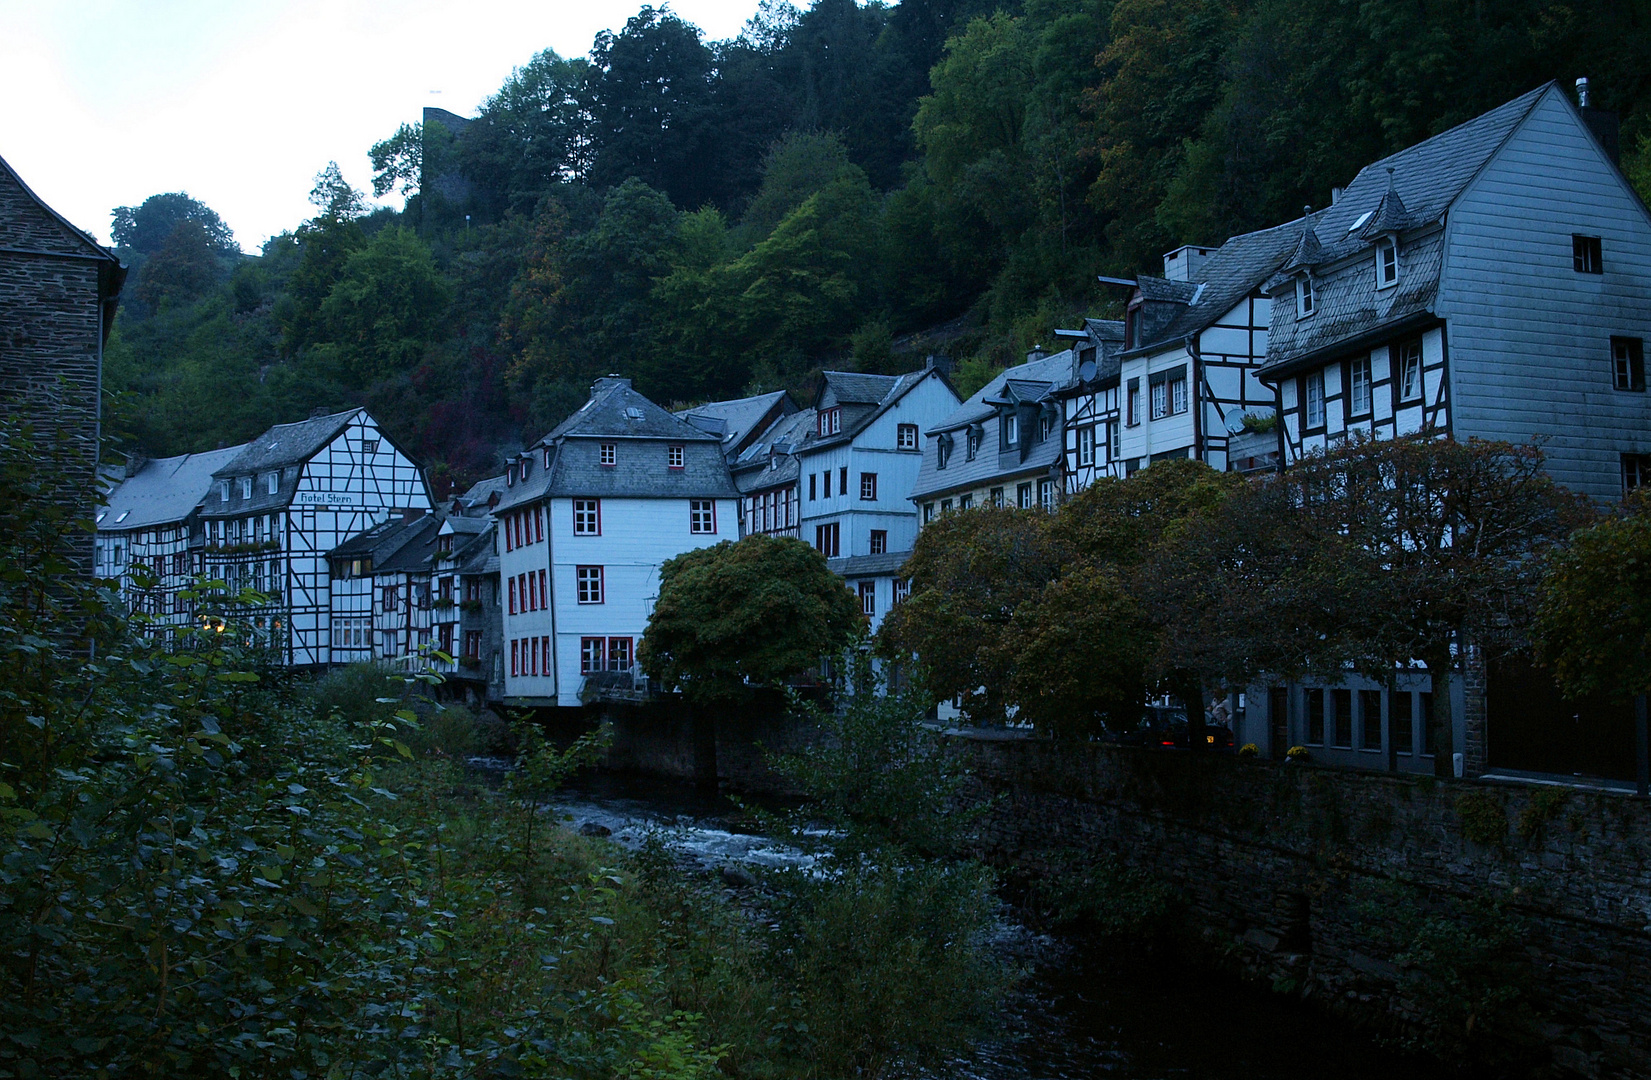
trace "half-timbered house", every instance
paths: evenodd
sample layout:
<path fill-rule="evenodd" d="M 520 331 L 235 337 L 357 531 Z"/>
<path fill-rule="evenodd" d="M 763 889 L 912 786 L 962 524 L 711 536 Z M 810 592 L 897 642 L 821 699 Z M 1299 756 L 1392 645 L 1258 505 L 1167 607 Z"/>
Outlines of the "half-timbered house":
<path fill-rule="evenodd" d="M 1428 430 L 1456 437 L 1541 441 L 1555 480 L 1599 499 L 1613 498 L 1651 478 L 1651 402 L 1644 375 L 1644 343 L 1651 334 L 1651 215 L 1591 127 L 1591 120 L 1558 84 L 1549 83 L 1481 116 L 1364 168 L 1331 207 L 1293 226 L 1293 254 L 1268 286 L 1273 303 L 1267 362 L 1260 377 L 1275 388 L 1282 417 L 1281 446 L 1287 464 L 1352 432 L 1379 437 Z"/>
<path fill-rule="evenodd" d="M 1069 385 L 1054 392 L 1061 411 L 1064 444 L 1062 470 L 1065 495 L 1075 495 L 1102 477 L 1121 477 L 1124 469 L 1119 446 L 1121 353 L 1124 341 L 1123 321 L 1086 319 L 1081 330 L 1055 330 L 1056 337 L 1075 353 L 1075 364 Z"/>
<path fill-rule="evenodd" d="M 627 378 L 599 378 L 585 406 L 507 465 L 505 489 L 494 511 L 500 534 L 499 567 L 504 594 L 505 701 L 518 704 L 574 706 L 636 681 L 636 648 L 657 597 L 661 564 L 683 552 L 736 537 L 737 498 L 722 450 L 722 437 L 689 424 L 636 392 Z"/>
<path fill-rule="evenodd" d="M 1274 393 L 1256 377 L 1267 350 L 1271 300 L 1261 288 L 1285 260 L 1299 239 L 1301 225 L 1295 223 L 1232 237 L 1217 249 L 1185 246 L 1164 256 L 1165 277 L 1139 276 L 1133 284 L 1126 312 L 1124 350 L 1121 355 L 1119 453 L 1126 476 L 1158 459 L 1191 457 L 1224 472 L 1229 466 L 1229 439 L 1274 414 Z"/>
<path fill-rule="evenodd" d="M 382 431 L 366 410 L 357 409 L 270 428 L 213 472 L 212 485 L 199 511 L 203 572 L 236 588 L 253 588 L 270 597 L 267 606 L 244 614 L 292 667 L 318 667 L 332 663 L 331 569 L 326 555 L 347 540 L 392 517 L 432 510 L 430 493 L 420 467 Z"/>

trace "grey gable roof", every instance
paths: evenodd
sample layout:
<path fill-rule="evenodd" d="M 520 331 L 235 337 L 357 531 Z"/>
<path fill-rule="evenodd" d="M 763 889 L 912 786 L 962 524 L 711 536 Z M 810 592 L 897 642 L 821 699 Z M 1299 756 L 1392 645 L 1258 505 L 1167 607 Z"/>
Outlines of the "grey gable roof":
<path fill-rule="evenodd" d="M 245 475 L 306 461 L 340 434 L 364 410 L 358 408 L 294 423 L 275 425 L 245 445 L 242 453 L 217 470 L 216 475 L 222 477 Z"/>
<path fill-rule="evenodd" d="M 1313 216 L 1313 228 L 1321 245 L 1314 258 L 1292 260 L 1289 271 L 1324 269 L 1314 274 L 1315 312 L 1297 320 L 1292 276 L 1279 275 L 1266 284 L 1275 297 L 1266 362 L 1257 374 L 1264 379 L 1281 377 L 1332 349 L 1354 347 L 1362 340 L 1396 333 L 1431 322 L 1444 260 L 1444 232 L 1440 226 L 1449 209 L 1546 93 L 1556 90 L 1550 82 L 1488 112 L 1363 168 L 1335 205 Z M 1376 240 L 1399 234 L 1400 275 L 1397 284 L 1384 289 L 1376 288 L 1372 250 Z"/>
<path fill-rule="evenodd" d="M 997 410 L 990 402 L 1002 399 L 1006 385 L 1012 381 L 1025 385 L 1034 384 L 1052 392 L 1068 386 L 1074 376 L 1075 353 L 1071 350 L 1065 350 L 1041 359 L 1005 369 L 969 398 L 941 423 L 929 429 L 925 435 L 961 429 L 995 414 Z"/>
<path fill-rule="evenodd" d="M 742 445 L 747 438 L 758 433 L 752 430 L 762 423 L 776 407 L 784 405 L 788 413 L 796 412 L 785 391 L 775 391 L 770 393 L 723 401 L 709 403 L 681 411 L 677 415 L 691 424 L 709 433 L 718 435 L 731 452 Z"/>
<path fill-rule="evenodd" d="M 435 555 L 439 552 L 437 541 L 441 521 L 431 515 L 426 515 L 403 526 L 406 536 L 405 540 L 392 552 L 383 558 L 375 558 L 374 573 L 392 572 L 415 573 L 432 569 Z"/>
<path fill-rule="evenodd" d="M 1142 290 L 1146 296 L 1149 281 L 1155 290 L 1164 285 L 1185 285 L 1193 290 L 1187 306 L 1154 335 L 1152 340 L 1127 351 L 1124 355 L 1139 355 L 1154 352 L 1207 328 L 1270 278 L 1287 259 L 1300 241 L 1302 221 L 1298 221 L 1230 238 L 1202 265 L 1199 283 L 1164 282 L 1160 279 L 1141 278 Z"/>
<path fill-rule="evenodd" d="M 107 507 L 100 513 L 99 529 L 103 531 L 122 531 L 184 521 L 210 493 L 216 471 L 243 452 L 245 445 L 149 461 L 125 479 L 109 494 Z"/>
<path fill-rule="evenodd" d="M 673 415 L 633 389 L 629 379 L 610 378 L 598 381 L 596 390 L 586 404 L 537 442 L 536 448 L 570 437 L 649 438 L 720 443 L 720 436 L 702 430 Z"/>
<path fill-rule="evenodd" d="M 829 390 L 837 404 L 877 404 L 883 401 L 903 376 L 890 376 L 825 370 L 822 374 L 821 388 L 815 403 L 820 404 Z"/>
<path fill-rule="evenodd" d="M 799 448 L 805 452 L 850 441 L 884 414 L 911 390 L 928 377 L 943 378 L 942 374 L 931 367 L 895 376 L 878 376 L 836 372 L 823 373 L 834 389 L 846 375 L 856 394 L 869 393 L 875 385 L 885 386 L 883 396 L 876 400 L 875 406 L 850 422 L 837 434 L 823 437 L 812 436 Z M 845 401 L 839 394 L 837 400 L 845 404 L 862 405 L 866 403 Z M 824 387 L 816 400 L 824 399 Z M 880 380 L 876 384 L 862 380 Z"/>

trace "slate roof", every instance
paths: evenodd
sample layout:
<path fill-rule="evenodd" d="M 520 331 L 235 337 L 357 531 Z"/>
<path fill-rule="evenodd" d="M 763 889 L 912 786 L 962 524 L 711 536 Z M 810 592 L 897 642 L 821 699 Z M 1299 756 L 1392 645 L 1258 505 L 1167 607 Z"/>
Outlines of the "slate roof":
<path fill-rule="evenodd" d="M 828 436 L 809 436 L 806 444 L 800 448 L 806 452 L 850 441 L 891 408 L 908 392 L 929 376 L 944 377 L 932 367 L 895 376 L 865 375 L 857 373 L 825 372 L 821 392 L 816 397 L 816 403 L 823 399 L 826 387 L 831 387 L 839 403 L 854 406 L 875 405 L 852 419 L 846 417 L 841 432 Z M 883 388 L 882 396 L 869 402 L 858 399 L 875 391 L 879 387 Z M 856 395 L 855 399 L 844 398 L 845 388 L 847 393 Z"/>
<path fill-rule="evenodd" d="M 953 490 L 980 487 L 1001 479 L 1018 478 L 1047 472 L 1062 457 L 1064 437 L 1058 424 L 1055 432 L 1034 445 L 1023 461 L 1018 450 L 1000 454 L 994 427 L 987 432 L 983 445 L 971 462 L 960 443 L 953 452 L 944 471 L 937 468 L 935 451 L 925 444 L 922 466 L 910 497 L 914 499 Z M 962 404 L 950 417 L 924 434 L 936 437 L 995 419 L 999 410 L 990 402 L 1003 400 L 1003 393 L 1010 382 L 1039 391 L 1031 400 L 1042 400 L 1070 387 L 1075 379 L 1076 351 L 1069 349 L 1044 358 L 1006 369 Z"/>
<path fill-rule="evenodd" d="M 718 436 L 704 432 L 657 405 L 633 389 L 629 380 L 612 377 L 598 380 L 588 403 L 522 454 L 519 463 L 526 466 L 526 474 L 504 489 L 494 513 L 549 497 L 736 498 L 736 494 Z M 666 468 L 666 445 L 682 444 L 684 465 L 681 469 Z M 600 464 L 600 445 L 606 441 L 617 444 L 616 465 Z M 549 467 L 544 467 L 544 451 L 551 451 Z"/>
<path fill-rule="evenodd" d="M 435 520 L 427 515 L 409 522 L 400 517 L 393 517 L 347 539 L 326 554 L 328 559 L 349 559 L 371 557 L 375 570 L 418 533 L 423 526 Z"/>
<path fill-rule="evenodd" d="M 217 470 L 216 475 L 222 477 L 243 476 L 306 461 L 340 434 L 363 410 L 358 408 L 293 423 L 275 425 L 245 445 L 242 453 Z"/>
<path fill-rule="evenodd" d="M 467 511 L 476 508 L 486 509 L 489 498 L 496 493 L 502 495 L 506 488 L 506 477 L 502 473 L 496 476 L 486 478 L 474 484 L 457 499 L 463 503 Z"/>
<path fill-rule="evenodd" d="M 438 549 L 437 540 L 441 522 L 432 515 L 427 514 L 402 526 L 406 538 L 391 552 L 385 556 L 374 558 L 373 573 L 417 573 L 432 570 Z"/>
<path fill-rule="evenodd" d="M 1292 260 L 1288 270 L 1314 269 L 1315 314 L 1296 320 L 1294 290 L 1282 274 L 1266 284 L 1275 295 L 1267 361 L 1257 374 L 1264 378 L 1282 376 L 1328 349 L 1352 347 L 1362 338 L 1394 333 L 1430 318 L 1436 300 L 1444 253 L 1441 225 L 1450 207 L 1554 84 L 1550 82 L 1483 114 L 1363 168 L 1334 205 L 1314 215 L 1312 224 L 1321 248 L 1312 259 Z M 1381 238 L 1396 234 L 1400 235 L 1400 276 L 1397 285 L 1376 289 L 1372 245 Z"/>
<path fill-rule="evenodd" d="M 828 568 L 839 576 L 847 578 L 894 575 L 899 571 L 912 552 L 905 551 L 873 555 L 851 556 L 827 560 Z"/>
<path fill-rule="evenodd" d="M 800 462 L 795 452 L 815 433 L 817 410 L 808 408 L 781 418 L 771 425 L 739 456 L 733 467 L 734 482 L 740 493 L 746 494 L 796 482 L 801 473 Z M 790 452 L 780 455 L 777 466 L 770 468 L 771 448 L 777 445 L 791 447 Z"/>
<path fill-rule="evenodd" d="M 841 404 L 880 404 L 895 387 L 898 381 L 907 377 L 835 371 L 822 372 L 825 387 L 831 390 L 837 402 Z"/>
<path fill-rule="evenodd" d="M 1298 221 L 1230 238 L 1204 262 L 1199 271 L 1199 282 L 1167 282 L 1162 279 L 1143 277 L 1139 279 L 1143 297 L 1154 299 L 1154 292 L 1187 297 L 1186 306 L 1153 335 L 1152 339 L 1122 354 L 1130 356 L 1154 352 L 1204 330 L 1272 276 L 1300 243 L 1302 222 Z"/>
<path fill-rule="evenodd" d="M 215 471 L 244 450 L 242 445 L 222 449 L 148 461 L 118 484 L 109 494 L 107 505 L 99 514 L 98 527 L 100 531 L 123 531 L 181 522 L 199 507 L 212 488 Z"/>
<path fill-rule="evenodd" d="M 700 405 L 676 414 L 689 423 L 709 433 L 719 435 L 726 449 L 736 452 L 744 448 L 745 441 L 757 433 L 754 429 L 761 425 L 775 408 L 783 405 L 787 412 L 796 412 L 784 390 L 770 393 Z"/>

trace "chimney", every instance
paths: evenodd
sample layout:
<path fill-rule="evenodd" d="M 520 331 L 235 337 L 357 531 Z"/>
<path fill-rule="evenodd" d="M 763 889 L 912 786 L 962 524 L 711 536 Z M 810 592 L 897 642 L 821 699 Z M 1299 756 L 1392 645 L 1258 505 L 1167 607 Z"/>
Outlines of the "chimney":
<path fill-rule="evenodd" d="M 1616 112 L 1591 107 L 1591 97 L 1588 77 L 1580 77 L 1575 82 L 1579 110 L 1593 135 L 1612 162 L 1620 167 L 1620 117 Z"/>
<path fill-rule="evenodd" d="M 591 391 L 592 398 L 618 385 L 629 389 L 632 385 L 631 379 L 614 374 L 599 378 L 592 384 Z"/>
<path fill-rule="evenodd" d="M 1331 205 L 1333 206 L 1337 204 L 1342 196 L 1344 188 L 1340 187 L 1332 187 L 1331 192 Z"/>
<path fill-rule="evenodd" d="M 953 359 L 947 355 L 935 354 L 930 354 L 925 357 L 925 370 L 936 370 L 946 377 L 950 377 L 955 367 Z"/>
<path fill-rule="evenodd" d="M 1187 245 L 1164 255 L 1164 277 L 1168 280 L 1187 282 L 1198 281 L 1203 265 L 1216 249 L 1191 245 Z"/>
<path fill-rule="evenodd" d="M 1026 357 L 1026 363 L 1032 363 L 1044 359 L 1049 355 L 1040 345 L 1034 345 L 1032 349 L 1027 352 Z"/>

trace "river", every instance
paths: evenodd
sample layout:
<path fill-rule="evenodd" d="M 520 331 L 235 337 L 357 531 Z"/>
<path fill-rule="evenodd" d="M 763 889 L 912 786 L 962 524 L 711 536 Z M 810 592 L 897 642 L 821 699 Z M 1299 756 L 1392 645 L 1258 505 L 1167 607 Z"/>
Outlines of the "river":
<path fill-rule="evenodd" d="M 1030 973 L 1004 1005 L 1000 1032 L 934 1075 L 934 1080 L 1272 1080 L 1388 1080 L 1399 1074 L 1410 1080 L 1429 1080 L 1445 1075 L 1425 1062 L 1384 1051 L 1359 1033 L 1302 1005 L 1234 980 L 1190 970 L 1148 956 L 1124 955 L 1089 942 L 1035 933 L 1013 922 L 1008 910 L 999 934 L 999 947 Z M 703 794 L 688 785 L 596 774 L 585 776 L 551 800 L 569 826 L 606 828 L 621 844 L 634 845 L 649 830 L 663 831 L 672 848 L 710 869 L 794 864 L 799 853 L 766 837 L 730 828 L 735 809 L 727 800 Z"/>

